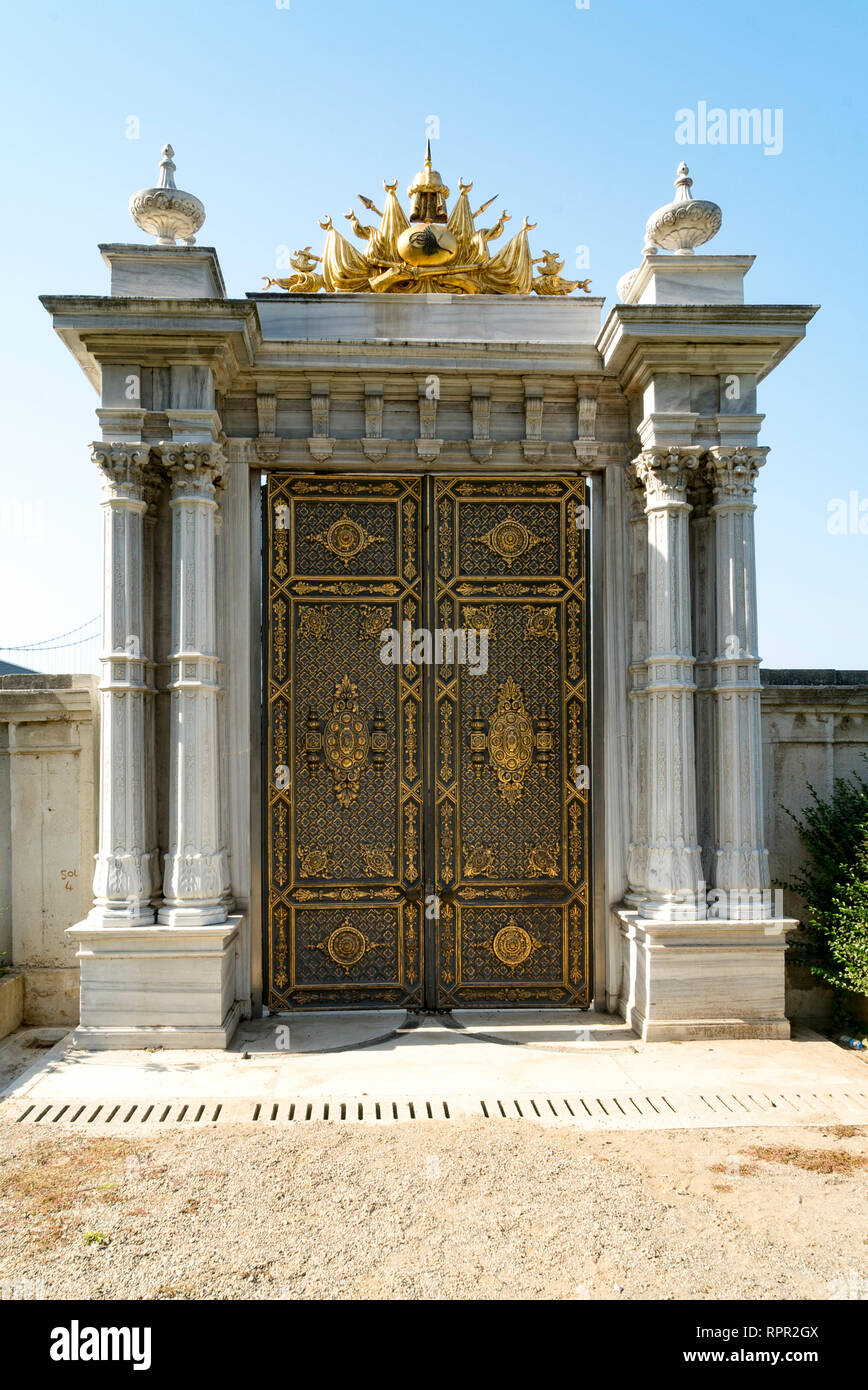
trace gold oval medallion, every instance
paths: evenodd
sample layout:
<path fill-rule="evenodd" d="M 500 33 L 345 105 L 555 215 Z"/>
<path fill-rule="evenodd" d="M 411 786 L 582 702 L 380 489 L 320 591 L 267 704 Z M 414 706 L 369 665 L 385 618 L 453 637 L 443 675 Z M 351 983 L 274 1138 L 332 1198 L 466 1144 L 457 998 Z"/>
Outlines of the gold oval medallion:
<path fill-rule="evenodd" d="M 453 234 L 443 225 L 436 223 L 413 223 L 401 233 L 397 243 L 398 254 L 407 264 L 424 267 L 444 264 L 452 260 L 455 255 L 458 243 Z"/>

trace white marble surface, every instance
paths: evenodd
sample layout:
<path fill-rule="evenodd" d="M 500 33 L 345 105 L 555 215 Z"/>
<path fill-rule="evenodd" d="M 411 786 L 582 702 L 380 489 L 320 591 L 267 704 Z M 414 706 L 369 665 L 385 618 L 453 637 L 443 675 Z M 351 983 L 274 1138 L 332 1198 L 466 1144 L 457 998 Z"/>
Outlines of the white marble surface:
<path fill-rule="evenodd" d="M 141 1047 L 225 1047 L 231 1039 L 240 1016 L 235 997 L 235 963 L 237 935 L 242 923 L 241 915 L 230 915 L 222 924 L 206 926 L 92 927 L 86 921 L 68 930 L 77 944 L 81 970 L 81 1023 L 75 1033 L 76 1042 L 90 1049 Z"/>
<path fill-rule="evenodd" d="M 100 251 L 111 272 L 111 296 L 167 299 L 222 299 L 227 296 L 215 249 L 208 247 L 172 247 L 126 244 L 105 244 L 100 246 Z"/>
<path fill-rule="evenodd" d="M 358 294 L 255 296 L 265 341 L 319 340 L 414 340 L 448 342 L 515 342 L 565 344 L 593 344 L 599 332 L 602 298 L 545 298 L 536 296 L 422 295 Z"/>
<path fill-rule="evenodd" d="M 656 305 L 699 304 L 744 304 L 744 278 L 755 260 L 754 256 L 674 256 L 659 254 L 645 256 L 635 278 L 627 291 L 626 303 Z"/>

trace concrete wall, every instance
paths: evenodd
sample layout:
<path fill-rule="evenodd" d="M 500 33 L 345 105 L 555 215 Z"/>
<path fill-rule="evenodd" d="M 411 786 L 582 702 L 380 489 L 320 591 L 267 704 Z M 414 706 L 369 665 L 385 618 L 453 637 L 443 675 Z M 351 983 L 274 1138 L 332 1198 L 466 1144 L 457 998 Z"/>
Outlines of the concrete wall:
<path fill-rule="evenodd" d="M 64 931 L 89 912 L 96 837 L 96 786 L 98 770 L 96 676 L 9 675 L 0 677 L 0 949 L 6 952 L 5 962 L 23 975 L 23 1023 L 35 1025 L 73 1025 L 78 1019 L 78 972 L 75 947 Z"/>
<path fill-rule="evenodd" d="M 765 807 L 765 829 L 773 880 L 787 881 L 797 869 L 802 859 L 801 843 L 787 810 L 797 815 L 811 802 L 810 783 L 822 798 L 830 792 L 835 779 L 856 772 L 868 781 L 868 673 L 824 670 L 763 671 L 762 705 Z M 790 939 L 787 979 L 787 1014 L 820 1027 L 829 1023 L 833 992 L 814 979 L 802 962 L 804 936 L 796 931 Z M 785 914 L 804 919 L 804 905 L 796 895 L 784 891 Z M 868 1000 L 856 1011 L 868 1019 Z"/>

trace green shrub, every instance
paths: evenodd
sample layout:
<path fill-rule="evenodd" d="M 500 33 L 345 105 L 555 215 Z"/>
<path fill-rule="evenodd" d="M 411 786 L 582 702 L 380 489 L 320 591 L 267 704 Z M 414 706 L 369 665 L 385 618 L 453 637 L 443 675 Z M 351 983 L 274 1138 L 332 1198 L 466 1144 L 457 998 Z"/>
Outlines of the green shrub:
<path fill-rule="evenodd" d="M 802 896 L 809 912 L 806 963 L 813 974 L 833 987 L 838 995 L 839 1018 L 847 1017 L 846 996 L 852 993 L 868 993 L 868 783 L 856 775 L 835 780 L 831 794 L 823 800 L 809 783 L 813 803 L 798 817 L 790 812 L 807 856 L 801 869 L 785 886 Z"/>

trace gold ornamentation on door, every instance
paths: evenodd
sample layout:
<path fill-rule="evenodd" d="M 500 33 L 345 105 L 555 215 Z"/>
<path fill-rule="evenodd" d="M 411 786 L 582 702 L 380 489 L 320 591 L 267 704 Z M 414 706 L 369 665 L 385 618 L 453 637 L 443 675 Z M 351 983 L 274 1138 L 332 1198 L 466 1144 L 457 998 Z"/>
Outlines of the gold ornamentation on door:
<path fill-rule="evenodd" d="M 468 878 L 473 877 L 491 875 L 494 871 L 494 855 L 493 848 L 476 845 L 463 847 L 462 853 L 464 872 Z"/>
<path fill-rule="evenodd" d="M 510 969 L 515 969 L 528 960 L 540 944 L 527 930 L 519 925 L 513 915 L 504 927 L 497 932 L 491 943 L 491 949 L 499 961 Z"/>
<path fill-rule="evenodd" d="M 539 607 L 531 605 L 523 605 L 523 609 L 526 619 L 524 638 L 527 641 L 537 638 L 557 640 L 556 608 L 552 606 Z"/>
<path fill-rule="evenodd" d="M 304 749 L 309 773 L 314 776 L 323 757 L 333 778 L 336 801 L 346 808 L 357 799 L 362 773 L 370 760 L 374 773 L 382 774 L 389 743 L 382 710 L 376 705 L 369 721 L 361 711 L 357 687 L 347 674 L 335 687 L 335 697 L 331 714 L 323 721 L 311 707 L 305 723 Z"/>
<path fill-rule="evenodd" d="M 328 613 L 327 607 L 303 606 L 299 608 L 298 637 L 304 639 L 329 640 L 330 635 Z"/>
<path fill-rule="evenodd" d="M 384 541 L 385 537 L 369 533 L 364 526 L 349 517 L 345 509 L 339 519 L 332 523 L 324 532 L 309 535 L 306 540 L 317 542 L 323 546 L 347 567 L 351 561 L 361 555 L 370 545 Z"/>
<path fill-rule="evenodd" d="M 354 965 L 358 964 L 367 952 L 378 947 L 382 943 L 370 941 L 361 931 L 350 923 L 349 919 L 345 918 L 342 924 L 332 932 L 325 941 L 317 943 L 317 949 L 326 951 L 333 961 L 342 968 L 348 976 Z"/>
<path fill-rule="evenodd" d="M 297 851 L 300 867 L 300 876 L 305 878 L 314 877 L 329 877 L 329 864 L 330 850 L 304 848 L 299 846 Z"/>
<path fill-rule="evenodd" d="M 471 724 L 470 738 L 471 760 L 477 776 L 482 776 L 487 750 L 490 766 L 496 771 L 502 799 L 513 808 L 522 797 L 525 778 L 532 765 L 535 749 L 540 774 L 545 777 L 552 754 L 551 721 L 544 705 L 535 730 L 532 718 L 525 706 L 522 690 L 511 676 L 499 687 L 497 707 L 490 719 L 487 734 L 480 706 L 476 707 Z"/>
<path fill-rule="evenodd" d="M 486 534 L 479 538 L 479 542 L 504 561 L 510 569 L 516 561 L 523 557 L 536 546 L 542 543 L 542 539 L 527 528 L 513 513 L 509 512 L 507 516 L 490 529 Z"/>
<path fill-rule="evenodd" d="M 365 872 L 367 877 L 380 877 L 391 878 L 394 873 L 394 849 L 375 845 L 366 844 L 361 846 L 361 853 L 365 863 Z"/>
<path fill-rule="evenodd" d="M 560 848 L 552 844 L 542 843 L 527 848 L 526 866 L 528 877 L 557 877 L 559 872 Z"/>

